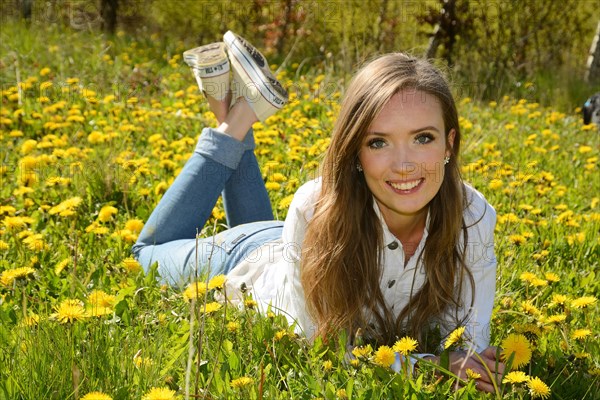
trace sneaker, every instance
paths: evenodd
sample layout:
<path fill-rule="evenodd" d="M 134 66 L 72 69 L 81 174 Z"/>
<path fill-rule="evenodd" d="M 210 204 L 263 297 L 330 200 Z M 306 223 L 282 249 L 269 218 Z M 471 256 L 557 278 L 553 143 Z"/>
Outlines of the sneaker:
<path fill-rule="evenodd" d="M 266 58 L 253 46 L 244 39 L 230 31 L 224 34 L 224 41 L 228 49 L 228 53 L 233 71 L 233 101 L 242 96 L 244 97 L 260 121 L 263 121 L 283 107 L 288 99 L 288 93 L 277 80 L 270 70 Z"/>
<path fill-rule="evenodd" d="M 190 66 L 200 89 L 205 95 L 210 96 L 218 100 L 223 100 L 227 95 L 229 91 L 230 78 L 229 74 L 230 66 L 227 56 L 225 44 L 222 42 L 217 42 L 188 50 L 183 53 L 183 58 L 186 64 Z"/>

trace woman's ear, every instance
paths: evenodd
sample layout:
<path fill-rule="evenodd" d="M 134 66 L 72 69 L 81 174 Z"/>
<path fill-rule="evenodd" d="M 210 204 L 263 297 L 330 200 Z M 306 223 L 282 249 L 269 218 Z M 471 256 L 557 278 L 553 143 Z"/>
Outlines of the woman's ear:
<path fill-rule="evenodd" d="M 452 149 L 454 144 L 454 139 L 456 134 L 456 130 L 454 128 L 448 133 L 447 138 L 447 145 L 449 149 Z"/>

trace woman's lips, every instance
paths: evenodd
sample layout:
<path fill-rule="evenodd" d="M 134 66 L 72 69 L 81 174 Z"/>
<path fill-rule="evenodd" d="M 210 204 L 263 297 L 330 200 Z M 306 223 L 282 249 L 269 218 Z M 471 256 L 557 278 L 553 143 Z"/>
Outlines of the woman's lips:
<path fill-rule="evenodd" d="M 398 182 L 387 181 L 387 184 L 392 187 L 395 191 L 404 192 L 410 192 L 416 190 L 424 180 L 424 177 L 419 179 L 412 180 L 408 181 Z"/>

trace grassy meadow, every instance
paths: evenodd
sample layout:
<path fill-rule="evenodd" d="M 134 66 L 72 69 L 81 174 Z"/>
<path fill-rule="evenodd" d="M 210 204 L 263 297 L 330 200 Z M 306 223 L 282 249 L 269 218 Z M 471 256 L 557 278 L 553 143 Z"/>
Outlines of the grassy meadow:
<path fill-rule="evenodd" d="M 346 353 L 344 335 L 327 343 L 310 344 L 296 335 L 281 316 L 258 314 L 251 298 L 240 309 L 215 301 L 222 283 L 219 279 L 182 290 L 161 285 L 154 270 L 146 276 L 129 251 L 154 206 L 192 152 L 201 128 L 216 123 L 180 54 L 194 44 L 162 41 L 156 36 L 134 39 L 120 33 L 112 39 L 54 28 L 28 30 L 18 24 L 5 23 L 0 34 L 0 149 L 0 399 L 163 399 L 186 398 L 225 399 L 428 399 L 432 398 L 561 399 L 600 399 L 599 292 L 600 199 L 599 136 L 595 126 L 583 126 L 578 110 L 563 113 L 527 100 L 507 96 L 484 104 L 460 95 L 458 102 L 464 140 L 462 159 L 464 178 L 484 194 L 497 211 L 496 244 L 498 279 L 491 334 L 493 345 L 520 343 L 512 357 L 513 373 L 501 378 L 495 394 L 484 396 L 475 390 L 473 376 L 456 392 L 454 379 L 439 368 L 424 364 L 416 375 L 390 371 L 389 348 L 358 348 L 352 361 Z M 282 219 L 297 187 L 317 175 L 346 80 L 325 64 L 300 76 L 293 64 L 277 72 L 291 93 L 291 101 L 282 111 L 256 127 L 257 153 L 277 218 Z M 218 204 L 203 234 L 209 235 L 226 221 Z"/>

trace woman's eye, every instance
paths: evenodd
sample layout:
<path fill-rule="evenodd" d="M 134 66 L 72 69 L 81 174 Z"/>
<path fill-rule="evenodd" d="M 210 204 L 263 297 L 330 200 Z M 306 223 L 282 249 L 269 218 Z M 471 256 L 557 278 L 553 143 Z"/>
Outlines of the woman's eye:
<path fill-rule="evenodd" d="M 383 139 L 379 139 L 375 138 L 377 139 L 371 139 L 367 144 L 369 148 L 375 149 L 379 149 L 385 146 L 386 143 L 385 142 Z"/>
<path fill-rule="evenodd" d="M 415 141 L 419 144 L 426 144 L 430 142 L 434 139 L 432 135 L 428 133 L 422 133 L 424 134 L 419 134 L 415 139 Z"/>

